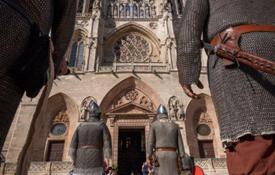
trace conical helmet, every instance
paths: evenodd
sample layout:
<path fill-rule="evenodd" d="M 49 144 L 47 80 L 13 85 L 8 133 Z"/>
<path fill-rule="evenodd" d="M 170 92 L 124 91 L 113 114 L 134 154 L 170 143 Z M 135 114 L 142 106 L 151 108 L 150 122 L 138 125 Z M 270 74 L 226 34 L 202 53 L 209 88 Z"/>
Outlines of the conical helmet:
<path fill-rule="evenodd" d="M 168 118 L 168 113 L 164 105 L 161 104 L 158 108 L 157 111 L 157 119 L 166 118 Z"/>
<path fill-rule="evenodd" d="M 160 104 L 157 110 L 157 114 L 164 114 L 168 115 L 168 113 L 164 105 Z"/>
<path fill-rule="evenodd" d="M 96 102 L 95 101 L 91 101 L 88 106 L 87 109 L 88 113 L 89 111 L 89 116 L 95 118 L 100 118 L 101 112 L 100 108 Z"/>

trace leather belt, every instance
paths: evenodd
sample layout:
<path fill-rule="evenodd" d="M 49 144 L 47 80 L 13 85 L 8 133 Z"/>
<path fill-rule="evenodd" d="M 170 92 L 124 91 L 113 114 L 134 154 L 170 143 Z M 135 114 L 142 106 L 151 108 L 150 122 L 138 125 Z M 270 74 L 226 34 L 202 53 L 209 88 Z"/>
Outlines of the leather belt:
<path fill-rule="evenodd" d="M 243 52 L 239 46 L 239 44 L 240 38 L 242 34 L 253 32 L 275 32 L 275 25 L 239 25 L 241 26 L 231 27 L 222 32 L 217 34 L 211 41 L 211 42 L 210 46 L 205 47 L 212 48 L 209 50 L 208 48 L 209 53 L 213 52 L 223 60 L 225 66 L 229 66 L 235 64 L 236 62 L 239 67 L 239 63 L 246 65 L 256 70 L 265 72 L 270 74 L 275 75 L 275 62 L 244 51 Z"/>
<path fill-rule="evenodd" d="M 78 147 L 81 149 L 99 149 L 102 148 L 96 145 L 82 145 Z"/>
<path fill-rule="evenodd" d="M 275 26 L 273 25 L 239 25 L 241 26 L 231 27 L 222 32 L 217 34 L 211 41 L 211 45 L 215 46 L 216 45 L 220 43 L 225 43 L 235 47 L 239 48 L 239 40 L 242 34 L 253 32 L 275 32 Z"/>
<path fill-rule="evenodd" d="M 177 149 L 174 147 L 159 147 L 158 146 L 157 151 L 171 151 L 176 152 Z"/>

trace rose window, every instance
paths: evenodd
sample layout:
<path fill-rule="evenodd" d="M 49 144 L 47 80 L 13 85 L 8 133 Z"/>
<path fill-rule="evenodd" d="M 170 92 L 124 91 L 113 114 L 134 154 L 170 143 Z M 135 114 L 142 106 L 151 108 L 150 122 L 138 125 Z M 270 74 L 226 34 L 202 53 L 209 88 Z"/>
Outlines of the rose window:
<path fill-rule="evenodd" d="M 114 53 L 116 58 L 116 61 L 119 63 L 129 63 L 133 62 L 140 63 L 149 62 L 150 58 L 150 54 L 152 49 L 150 44 L 146 39 L 139 35 L 133 34 L 129 34 L 125 36 L 124 36 L 116 42 L 113 48 Z"/>

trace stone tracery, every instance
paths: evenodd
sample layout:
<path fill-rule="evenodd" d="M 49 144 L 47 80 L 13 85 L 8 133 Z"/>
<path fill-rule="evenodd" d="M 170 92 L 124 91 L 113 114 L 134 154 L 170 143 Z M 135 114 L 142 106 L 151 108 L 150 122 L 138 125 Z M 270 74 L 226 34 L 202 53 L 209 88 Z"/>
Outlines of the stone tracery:
<path fill-rule="evenodd" d="M 116 59 L 117 62 L 120 63 L 143 62 L 148 62 L 150 61 L 149 57 L 152 49 L 150 43 L 144 38 L 142 36 L 131 33 L 129 34 L 124 36 L 117 41 L 114 46 L 113 49 Z"/>
<path fill-rule="evenodd" d="M 156 7 L 153 0 L 132 0 L 128 1 L 122 0 L 112 0 L 109 4 L 107 8 L 107 17 L 120 18 L 152 18 L 156 17 Z"/>

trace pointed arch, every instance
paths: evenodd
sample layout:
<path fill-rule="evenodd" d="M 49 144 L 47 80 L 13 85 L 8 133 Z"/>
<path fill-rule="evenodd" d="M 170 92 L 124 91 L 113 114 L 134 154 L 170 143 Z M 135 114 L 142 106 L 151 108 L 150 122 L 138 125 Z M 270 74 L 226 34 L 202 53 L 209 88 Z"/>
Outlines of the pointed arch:
<path fill-rule="evenodd" d="M 185 123 L 187 139 L 190 151 L 190 154 L 195 157 L 201 157 L 200 147 L 199 142 L 200 140 L 211 141 L 212 139 L 214 149 L 215 157 L 219 158 L 224 156 L 224 154 L 220 138 L 220 132 L 219 127 L 218 120 L 213 103 L 211 96 L 204 94 L 200 94 L 200 99 L 195 99 L 191 100 L 191 101 L 187 107 L 186 112 L 186 119 Z M 209 135 L 204 137 L 198 134 L 198 128 L 200 124 L 209 126 L 210 130 Z"/>
<path fill-rule="evenodd" d="M 105 39 L 103 49 L 103 56 L 101 61 L 101 65 L 113 65 L 113 63 L 134 63 L 132 64 L 141 63 L 161 63 L 164 61 L 160 59 L 160 41 L 155 34 L 145 27 L 139 25 L 133 22 L 132 23 L 123 25 L 114 30 L 105 36 Z"/>
<path fill-rule="evenodd" d="M 123 80 L 116 85 L 106 94 L 101 103 L 100 106 L 104 114 L 110 111 L 111 108 L 115 101 L 124 94 L 132 90 L 136 90 L 142 93 L 147 96 L 152 103 L 153 108 L 149 110 L 154 111 L 156 111 L 157 105 L 158 107 L 161 102 L 159 96 L 154 90 L 141 80 L 131 76 Z"/>
<path fill-rule="evenodd" d="M 79 118 L 79 109 L 77 104 L 67 95 L 63 93 L 59 93 L 50 97 L 48 101 L 48 105 L 45 113 L 37 120 L 36 125 L 36 132 L 33 139 L 32 148 L 32 161 L 43 161 L 47 160 L 47 154 L 50 141 L 61 141 L 64 143 L 62 160 L 69 160 L 67 153 L 69 149 L 69 146 L 74 129 L 75 128 Z M 66 131 L 60 135 L 52 136 L 52 129 L 55 123 L 61 123 L 64 118 L 63 116 L 57 117 L 60 115 L 65 115 L 66 121 L 64 121 L 68 123 L 66 126 Z M 40 124 L 43 123 L 43 125 Z"/>
<path fill-rule="evenodd" d="M 84 54 L 86 45 L 87 45 L 88 32 L 84 29 L 83 29 L 80 28 L 75 30 L 71 41 L 70 46 L 67 52 L 67 57 L 68 65 L 73 68 L 74 68 L 78 71 L 83 71 L 85 63 L 85 56 Z"/>
<path fill-rule="evenodd" d="M 160 40 L 155 33 L 154 33 L 149 29 L 137 23 L 133 22 L 128 22 L 130 23 L 124 24 L 118 27 L 110 32 L 104 37 L 106 42 L 108 42 L 116 40 L 116 39 L 121 37 L 121 36 L 131 32 L 135 32 L 140 33 L 152 40 L 158 47 L 160 43 Z"/>

